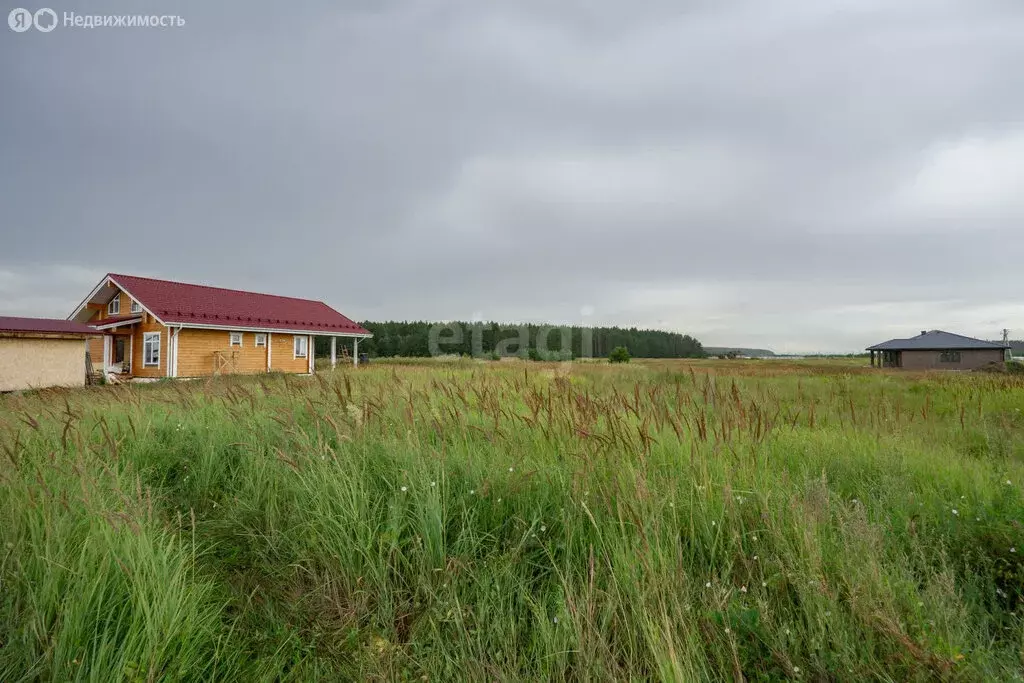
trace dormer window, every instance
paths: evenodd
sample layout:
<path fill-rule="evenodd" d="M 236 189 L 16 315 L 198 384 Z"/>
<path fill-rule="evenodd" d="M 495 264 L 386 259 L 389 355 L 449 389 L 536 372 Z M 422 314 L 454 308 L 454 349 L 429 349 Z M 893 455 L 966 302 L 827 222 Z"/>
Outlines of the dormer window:
<path fill-rule="evenodd" d="M 132 299 L 130 306 L 130 312 L 133 314 L 141 313 L 142 309 L 141 305 L 136 301 Z"/>
<path fill-rule="evenodd" d="M 109 315 L 118 315 L 120 312 L 120 296 L 116 295 L 108 304 L 108 308 L 107 310 Z"/>

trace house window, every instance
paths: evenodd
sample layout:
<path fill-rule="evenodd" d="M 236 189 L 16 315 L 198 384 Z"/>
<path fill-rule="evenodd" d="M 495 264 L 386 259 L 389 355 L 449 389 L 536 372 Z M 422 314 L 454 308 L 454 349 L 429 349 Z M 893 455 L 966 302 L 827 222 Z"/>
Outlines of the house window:
<path fill-rule="evenodd" d="M 296 335 L 294 338 L 294 358 L 306 358 L 308 353 L 308 338 L 305 336 L 300 336 Z"/>
<path fill-rule="evenodd" d="M 255 347 L 266 347 L 267 341 L 266 334 L 255 334 Z"/>
<path fill-rule="evenodd" d="M 132 299 L 130 306 L 130 311 L 132 314 L 141 313 L 142 309 L 140 304 L 136 301 Z"/>
<path fill-rule="evenodd" d="M 153 332 L 151 333 L 144 333 L 143 350 L 143 367 L 159 367 L 160 361 L 160 332 Z"/>
<path fill-rule="evenodd" d="M 961 363 L 961 355 L 960 351 L 944 351 L 940 353 L 940 362 L 947 363 Z"/>
<path fill-rule="evenodd" d="M 229 338 L 230 346 L 234 347 L 235 346 L 242 347 L 243 343 L 243 334 L 240 332 L 229 332 Z"/>
<path fill-rule="evenodd" d="M 120 311 L 120 295 L 116 295 L 108 304 L 108 308 L 107 310 L 109 315 L 118 315 Z"/>

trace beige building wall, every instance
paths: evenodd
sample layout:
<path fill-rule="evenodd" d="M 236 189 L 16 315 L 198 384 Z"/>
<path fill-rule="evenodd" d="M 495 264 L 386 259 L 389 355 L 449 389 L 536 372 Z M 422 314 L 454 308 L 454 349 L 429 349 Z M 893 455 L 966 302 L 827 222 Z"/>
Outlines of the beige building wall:
<path fill-rule="evenodd" d="M 974 350 L 960 350 L 960 363 L 942 362 L 940 359 L 942 352 L 938 351 L 901 351 L 901 368 L 915 370 L 944 369 L 949 370 L 972 370 L 994 362 L 1001 363 L 1004 359 L 1004 351 L 1000 349 L 978 349 Z"/>
<path fill-rule="evenodd" d="M 76 387 L 85 385 L 85 341 L 81 339 L 65 339 L 18 337 L 0 337 L 0 391 L 8 391 L 50 387 Z"/>

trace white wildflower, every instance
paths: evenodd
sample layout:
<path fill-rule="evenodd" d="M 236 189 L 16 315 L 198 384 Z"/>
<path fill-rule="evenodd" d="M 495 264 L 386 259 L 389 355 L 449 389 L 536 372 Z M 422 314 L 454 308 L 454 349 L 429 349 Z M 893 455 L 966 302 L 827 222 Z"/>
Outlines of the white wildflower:
<path fill-rule="evenodd" d="M 705 585 L 706 588 L 711 588 L 711 584 L 712 585 L 710 581 L 707 581 Z"/>
<path fill-rule="evenodd" d="M 959 513 L 957 509 L 955 508 L 953 509 L 952 510 L 952 514 L 956 517 Z"/>
<path fill-rule="evenodd" d="M 1010 550 L 1011 553 L 1015 553 L 1016 552 L 1015 547 L 1011 547 Z"/>
<path fill-rule="evenodd" d="M 542 525 L 540 529 L 541 532 L 545 532 L 546 530 L 546 526 Z"/>
<path fill-rule="evenodd" d="M 557 624 L 558 623 L 559 623 L 558 617 L 557 616 L 553 618 L 553 623 Z"/>
<path fill-rule="evenodd" d="M 800 674 L 800 668 L 798 667 L 794 667 L 794 673 Z"/>
<path fill-rule="evenodd" d="M 513 472 L 514 470 L 514 468 L 513 467 L 509 467 L 508 470 L 509 472 Z"/>
<path fill-rule="evenodd" d="M 762 581 L 762 587 L 767 587 L 767 585 L 768 585 L 766 581 Z"/>
<path fill-rule="evenodd" d="M 747 587 L 742 585 L 740 589 L 742 593 L 747 593 Z"/>
<path fill-rule="evenodd" d="M 401 489 L 402 492 L 407 492 L 408 489 L 407 486 L 402 486 Z"/>
<path fill-rule="evenodd" d="M 436 481 L 431 481 L 430 487 L 436 487 Z"/>

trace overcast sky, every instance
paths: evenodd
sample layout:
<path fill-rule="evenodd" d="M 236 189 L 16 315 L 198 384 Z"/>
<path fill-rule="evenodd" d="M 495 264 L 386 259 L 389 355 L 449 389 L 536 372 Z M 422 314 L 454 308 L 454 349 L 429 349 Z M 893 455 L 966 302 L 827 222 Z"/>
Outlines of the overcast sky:
<path fill-rule="evenodd" d="M 649 326 L 694 334 L 707 345 L 767 346 L 778 351 L 846 351 L 932 327 L 994 339 L 1005 326 L 1024 338 L 1024 8 L 1022 0 L 633 0 L 371 0 L 340 2 L 97 1 L 49 5 L 62 12 L 180 14 L 187 24 L 174 28 L 78 28 L 60 25 L 50 33 L 0 31 L 0 314 L 66 317 L 106 271 L 120 272 L 323 299 L 354 319 L 495 319 Z M 25 0 L 1 0 L 3 16 L 17 6 L 39 9 Z"/>

